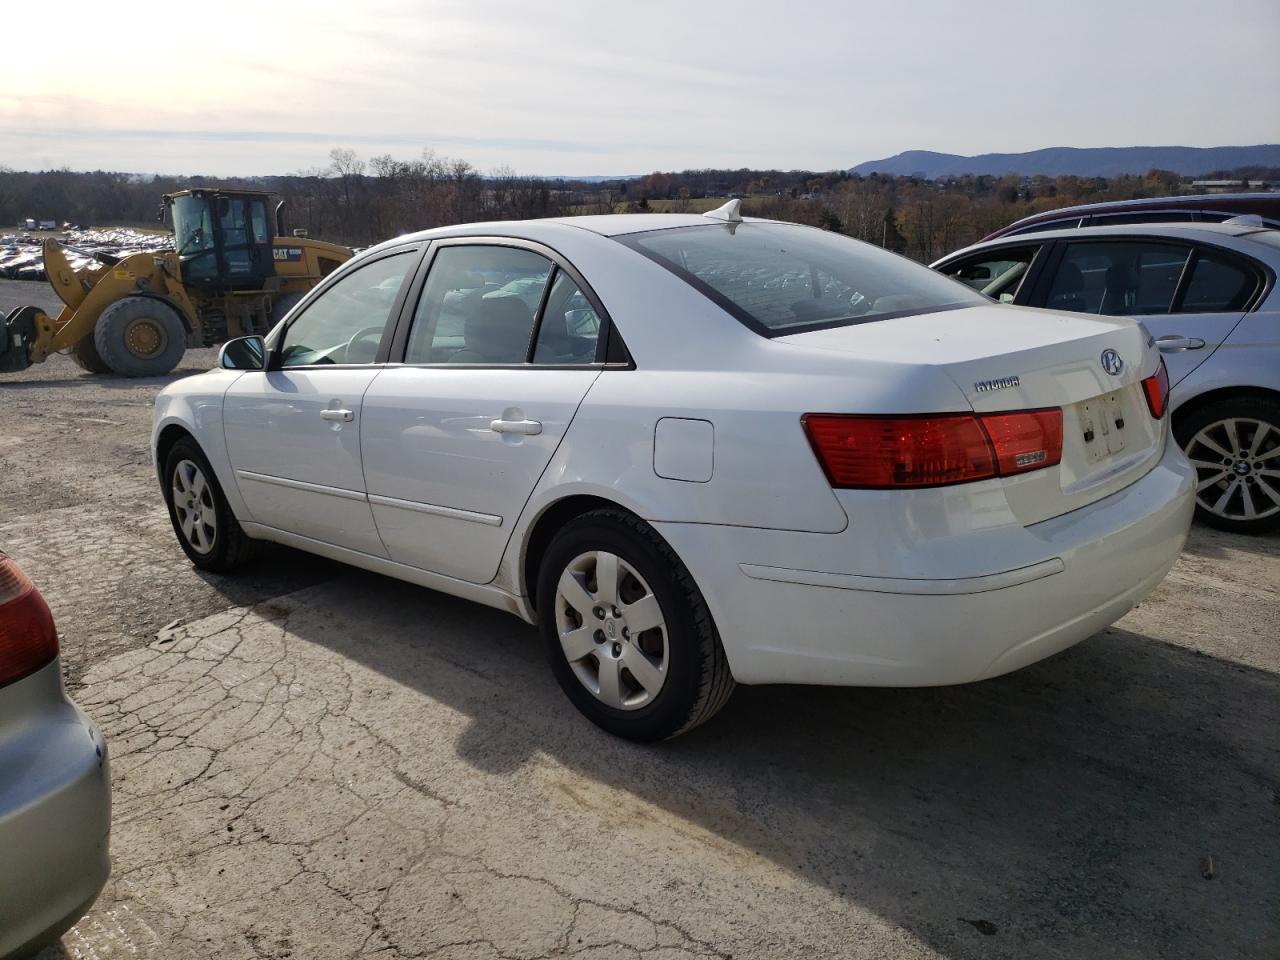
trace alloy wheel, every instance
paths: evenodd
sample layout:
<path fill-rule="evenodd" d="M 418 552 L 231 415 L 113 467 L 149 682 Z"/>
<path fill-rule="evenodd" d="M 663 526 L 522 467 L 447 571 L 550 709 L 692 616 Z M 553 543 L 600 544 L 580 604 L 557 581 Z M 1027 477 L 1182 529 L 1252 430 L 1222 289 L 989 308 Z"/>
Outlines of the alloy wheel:
<path fill-rule="evenodd" d="M 1234 417 L 1213 422 L 1200 429 L 1185 445 L 1185 452 L 1197 472 L 1197 501 L 1203 509 L 1219 517 L 1234 521 L 1254 521 L 1280 514 L 1280 428 L 1266 421 L 1252 418 Z"/>
<path fill-rule="evenodd" d="M 208 554 L 214 547 L 217 531 L 217 515 L 212 490 L 200 467 L 193 460 L 183 459 L 174 468 L 172 491 L 172 500 L 182 534 L 192 549 L 201 554 Z"/>
<path fill-rule="evenodd" d="M 668 631 L 659 601 L 643 577 L 617 554 L 598 550 L 581 554 L 568 564 L 558 580 L 555 598 L 555 623 L 565 658 L 580 683 L 606 706 L 621 710 L 634 710 L 646 706 L 658 696 L 667 679 L 669 654 Z"/>

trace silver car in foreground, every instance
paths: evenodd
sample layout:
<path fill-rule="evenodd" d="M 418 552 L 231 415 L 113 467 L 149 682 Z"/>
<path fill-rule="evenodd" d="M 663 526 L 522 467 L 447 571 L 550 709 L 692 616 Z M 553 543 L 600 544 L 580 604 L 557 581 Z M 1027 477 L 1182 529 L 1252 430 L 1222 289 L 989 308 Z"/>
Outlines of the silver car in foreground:
<path fill-rule="evenodd" d="M 110 870 L 108 847 L 110 820 L 109 770 L 106 745 L 99 730 L 67 697 L 63 689 L 57 634 L 49 608 L 36 588 L 11 559 L 0 552 L 0 959 L 26 956 L 54 941 L 84 914 L 102 889 Z"/>
<path fill-rule="evenodd" d="M 1146 327 L 1165 359 L 1171 386 L 1172 433 L 1197 471 L 1197 517 L 1210 525 L 1237 532 L 1259 533 L 1280 528 L 1280 288 L 1280 231 L 1245 221 L 1213 224 L 1151 223 L 1048 231 L 1009 236 L 962 249 L 932 266 L 1001 302 L 1073 312 L 1137 318 Z"/>

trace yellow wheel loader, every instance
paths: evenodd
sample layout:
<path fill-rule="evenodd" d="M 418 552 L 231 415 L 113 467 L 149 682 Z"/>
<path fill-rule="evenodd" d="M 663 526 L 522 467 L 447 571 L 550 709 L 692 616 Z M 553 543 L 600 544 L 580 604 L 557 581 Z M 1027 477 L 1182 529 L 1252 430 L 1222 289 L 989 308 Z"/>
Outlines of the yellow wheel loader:
<path fill-rule="evenodd" d="M 171 252 L 139 253 L 122 258 L 97 253 L 86 267 L 73 268 L 60 241 L 50 238 L 42 246 L 47 277 L 65 306 L 55 318 L 34 306 L 18 308 L 0 320 L 0 372 L 22 370 L 56 352 L 68 352 L 86 370 L 132 377 L 161 375 L 175 368 L 187 347 L 212 346 L 239 336 L 264 333 L 311 288 L 354 254 L 349 248 L 304 237 L 285 237 L 281 203 L 271 212 L 269 194 L 241 190 L 193 189 L 164 196 L 161 217 L 171 216 L 176 246 Z"/>

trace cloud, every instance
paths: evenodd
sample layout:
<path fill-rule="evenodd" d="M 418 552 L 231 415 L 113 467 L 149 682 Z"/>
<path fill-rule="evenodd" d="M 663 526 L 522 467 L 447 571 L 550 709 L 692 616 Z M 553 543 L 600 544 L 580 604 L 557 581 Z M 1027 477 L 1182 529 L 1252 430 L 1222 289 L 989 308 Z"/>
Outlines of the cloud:
<path fill-rule="evenodd" d="M 409 157 L 429 147 L 488 168 L 505 163 L 525 172 L 599 174 L 704 166 L 841 167 L 914 147 L 974 154 L 1058 145 L 1115 146 L 1146 142 L 1204 145 L 1280 141 L 1280 117 L 1257 108 L 1268 90 L 1280 89 L 1280 62 L 1270 49 L 1280 31 L 1280 5 L 1273 0 L 1241 0 L 1207 18 L 1194 0 L 1123 4 L 1088 0 L 1057 8 L 1000 0 L 964 7 L 947 0 L 907 0 L 885 5 L 806 0 L 784 5 L 758 0 L 652 0 L 645 4 L 572 0 L 537 6 L 514 0 L 363 0 L 359 5 L 314 0 L 303 17 L 295 9 L 248 0 L 222 0 L 218 23 L 253 23 L 249 30 L 211 27 L 206 11 L 182 4 L 154 18 L 93 18 L 93 28 L 60 33 L 56 67 L 11 70 L 0 93 L 0 163 L 15 167 L 60 166 L 213 173 L 275 173 L 323 164 L 332 145 Z M 47 48 L 47 22 L 30 3 L 11 14 L 9 49 Z M 87 0 L 63 0 L 67 16 L 101 10 Z M 1190 59 L 1177 51 L 1194 51 L 1194 82 L 1186 82 Z"/>

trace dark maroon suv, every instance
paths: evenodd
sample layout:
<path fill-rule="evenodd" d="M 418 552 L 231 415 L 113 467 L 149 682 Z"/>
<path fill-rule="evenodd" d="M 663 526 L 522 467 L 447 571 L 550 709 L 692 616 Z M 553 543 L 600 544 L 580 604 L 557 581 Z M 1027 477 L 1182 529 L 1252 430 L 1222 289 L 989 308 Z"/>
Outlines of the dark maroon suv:
<path fill-rule="evenodd" d="M 988 235 L 982 242 L 1007 236 L 1048 230 L 1088 226 L 1117 225 L 1157 222 L 1220 222 L 1240 215 L 1255 214 L 1261 217 L 1265 226 L 1280 228 L 1280 192 L 1245 193 L 1180 196 L 1104 202 L 1066 207 L 1025 217 Z"/>

